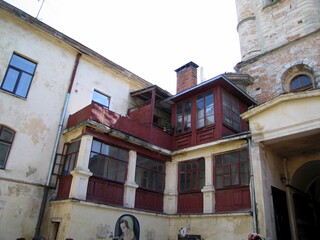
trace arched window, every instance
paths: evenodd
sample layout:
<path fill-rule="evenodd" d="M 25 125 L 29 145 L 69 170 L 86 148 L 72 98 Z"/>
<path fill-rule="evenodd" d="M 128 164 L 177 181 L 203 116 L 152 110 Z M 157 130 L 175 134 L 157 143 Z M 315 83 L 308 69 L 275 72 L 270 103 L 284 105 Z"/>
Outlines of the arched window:
<path fill-rule="evenodd" d="M 299 75 L 295 77 L 291 80 L 290 87 L 290 91 L 293 92 L 301 91 L 312 88 L 312 84 L 310 78 L 308 76 L 304 75 Z"/>
<path fill-rule="evenodd" d="M 14 134 L 15 132 L 12 130 L 1 125 L 0 126 L 0 169 L 4 169 L 6 164 L 7 159 L 9 154 L 10 149 L 13 142 Z"/>

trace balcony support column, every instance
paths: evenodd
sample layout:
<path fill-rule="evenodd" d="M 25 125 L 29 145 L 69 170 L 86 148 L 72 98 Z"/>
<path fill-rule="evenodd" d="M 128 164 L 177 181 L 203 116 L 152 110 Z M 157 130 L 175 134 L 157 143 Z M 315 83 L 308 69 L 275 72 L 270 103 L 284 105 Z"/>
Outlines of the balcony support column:
<path fill-rule="evenodd" d="M 137 156 L 137 152 L 130 150 L 129 152 L 128 171 L 127 175 L 127 179 L 124 185 L 124 205 L 125 207 L 134 208 L 135 206 L 135 200 L 136 190 L 138 187 L 138 186 L 135 182 L 136 162 Z"/>
<path fill-rule="evenodd" d="M 166 183 L 165 187 L 164 196 L 164 204 L 163 209 L 164 213 L 170 214 L 174 214 L 177 213 L 178 205 L 178 175 L 177 177 L 178 169 L 178 164 L 175 160 L 174 162 L 167 162 L 166 165 L 166 179 L 165 183 Z"/>
<path fill-rule="evenodd" d="M 85 136 L 82 136 L 77 160 L 76 167 L 72 172 L 71 170 L 72 177 L 73 175 L 69 196 L 69 198 L 73 198 L 82 200 L 86 200 L 87 191 L 89 178 L 92 174 L 88 168 L 90 156 L 92 142 L 93 140 L 93 136 L 87 135 L 83 135 Z"/>
<path fill-rule="evenodd" d="M 203 194 L 203 212 L 206 213 L 211 213 L 215 212 L 215 188 L 213 184 L 213 166 L 212 157 L 211 155 L 205 157 L 205 185 L 202 189 L 201 191 Z"/>

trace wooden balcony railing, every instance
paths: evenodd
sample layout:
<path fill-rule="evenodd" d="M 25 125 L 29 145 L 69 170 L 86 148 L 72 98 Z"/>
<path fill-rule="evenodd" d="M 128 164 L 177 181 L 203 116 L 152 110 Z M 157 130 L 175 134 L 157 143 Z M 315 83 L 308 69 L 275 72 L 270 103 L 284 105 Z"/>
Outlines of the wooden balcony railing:
<path fill-rule="evenodd" d="M 151 123 L 147 124 L 145 119 L 141 119 L 140 123 L 138 119 L 130 119 L 129 117 L 125 117 L 118 114 L 97 104 L 92 103 L 79 111 L 71 115 L 68 120 L 67 127 L 68 128 L 74 127 L 82 122 L 88 120 L 92 120 L 105 125 L 109 127 L 120 131 L 127 134 L 143 140 L 147 142 L 166 149 L 172 150 L 173 146 L 173 137 L 162 129 L 156 126 Z"/>

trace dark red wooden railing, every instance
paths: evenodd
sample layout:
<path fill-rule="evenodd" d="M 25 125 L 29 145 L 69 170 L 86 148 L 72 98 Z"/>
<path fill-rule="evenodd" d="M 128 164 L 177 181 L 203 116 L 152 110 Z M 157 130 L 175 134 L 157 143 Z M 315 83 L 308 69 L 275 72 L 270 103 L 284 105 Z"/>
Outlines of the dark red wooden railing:
<path fill-rule="evenodd" d="M 179 194 L 178 199 L 178 213 L 203 213 L 203 193 L 201 192 L 196 192 L 198 193 L 193 193 Z"/>
<path fill-rule="evenodd" d="M 163 194 L 161 193 L 153 192 L 139 188 L 136 191 L 136 197 L 135 204 L 135 208 L 142 209 L 159 212 L 163 212 Z"/>
<path fill-rule="evenodd" d="M 249 187 L 241 187 L 239 188 L 235 188 L 223 190 L 216 190 L 215 195 L 216 203 L 216 207 L 215 205 L 216 212 L 222 212 L 239 211 L 243 211 L 250 210 L 251 208 L 250 192 Z"/>
<path fill-rule="evenodd" d="M 109 127 L 120 131 L 127 134 L 143 140 L 147 142 L 172 151 L 173 145 L 173 140 L 172 136 L 159 127 L 155 126 L 151 123 L 147 125 L 143 119 L 139 122 L 138 120 L 133 120 L 127 117 L 124 117 L 116 113 L 97 104 L 94 103 L 89 105 L 77 112 L 69 116 L 67 128 L 73 127 L 87 120 L 92 120 L 105 125 Z"/>

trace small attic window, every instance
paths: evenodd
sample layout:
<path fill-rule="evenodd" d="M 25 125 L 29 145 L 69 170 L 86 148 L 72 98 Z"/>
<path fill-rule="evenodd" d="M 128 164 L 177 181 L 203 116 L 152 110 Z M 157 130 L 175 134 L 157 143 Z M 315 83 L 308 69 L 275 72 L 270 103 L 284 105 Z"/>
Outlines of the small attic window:
<path fill-rule="evenodd" d="M 292 92 L 296 92 L 306 90 L 312 88 L 312 83 L 309 77 L 305 75 L 299 75 L 295 77 L 291 80 L 290 87 L 290 91 Z"/>

